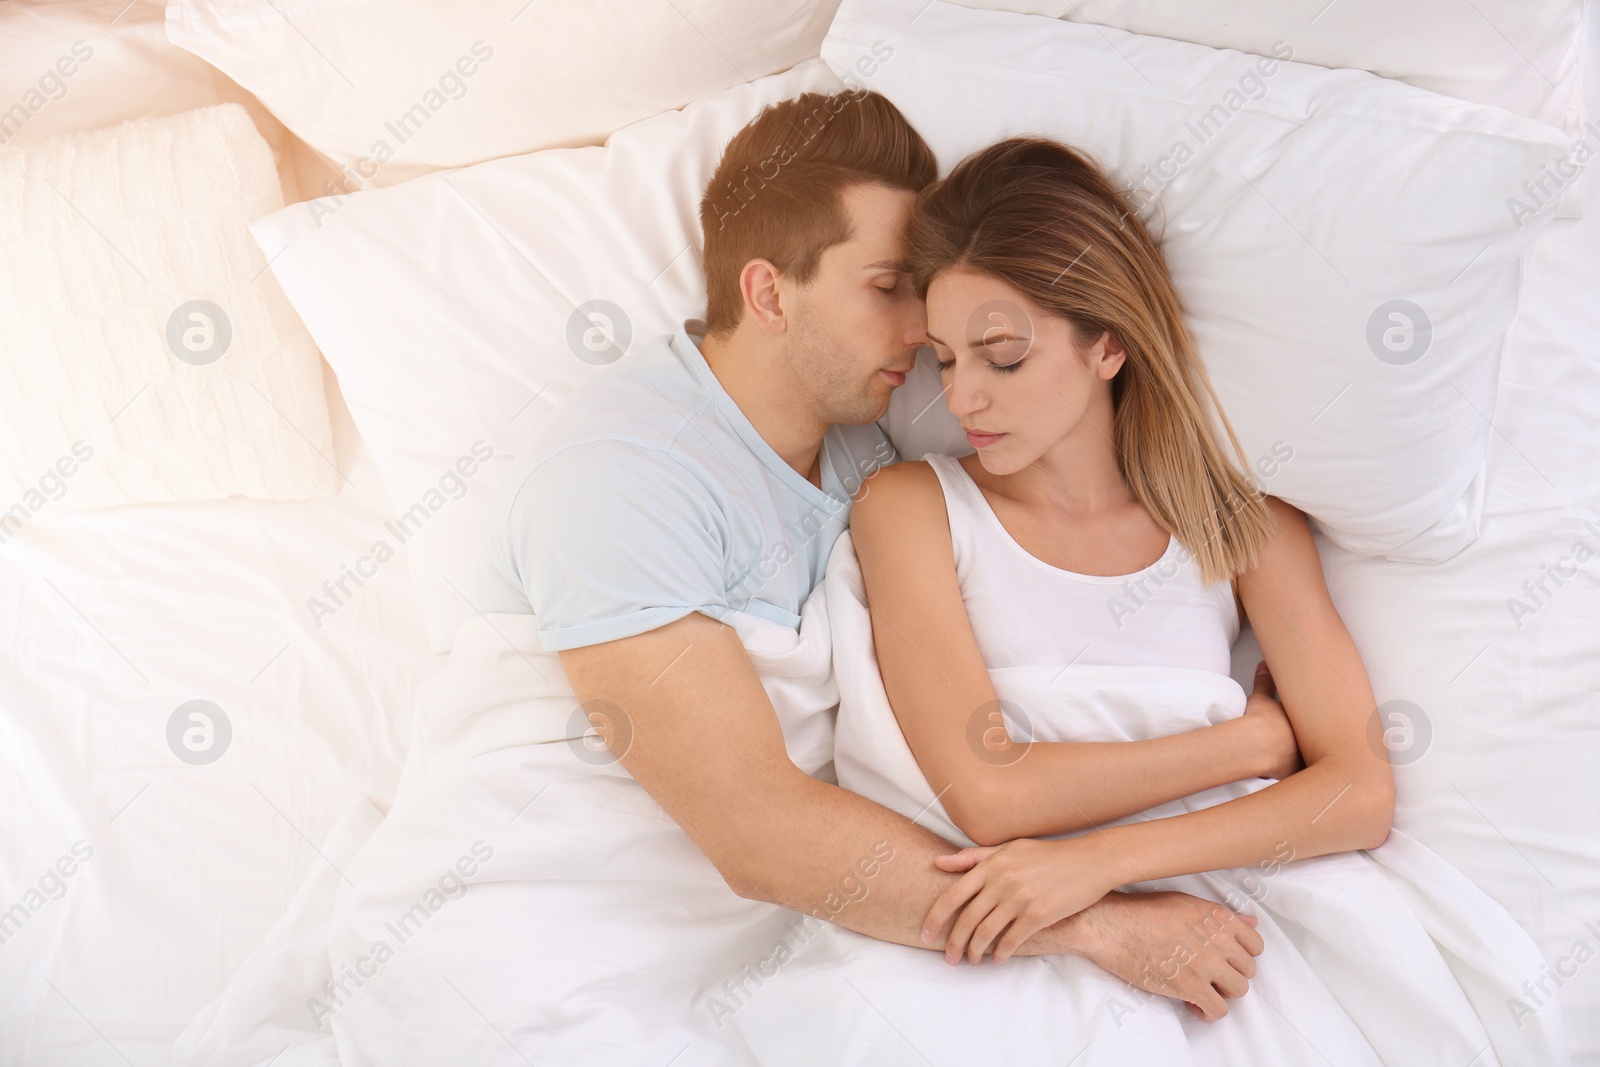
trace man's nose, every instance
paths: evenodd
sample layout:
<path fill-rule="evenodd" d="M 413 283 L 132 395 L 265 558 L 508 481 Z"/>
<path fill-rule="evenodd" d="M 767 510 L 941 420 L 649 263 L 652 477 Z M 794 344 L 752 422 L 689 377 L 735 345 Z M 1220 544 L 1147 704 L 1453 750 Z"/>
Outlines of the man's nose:
<path fill-rule="evenodd" d="M 926 304 L 921 300 L 914 300 L 908 313 L 903 334 L 903 339 L 907 344 L 920 347 L 930 345 L 926 335 Z"/>

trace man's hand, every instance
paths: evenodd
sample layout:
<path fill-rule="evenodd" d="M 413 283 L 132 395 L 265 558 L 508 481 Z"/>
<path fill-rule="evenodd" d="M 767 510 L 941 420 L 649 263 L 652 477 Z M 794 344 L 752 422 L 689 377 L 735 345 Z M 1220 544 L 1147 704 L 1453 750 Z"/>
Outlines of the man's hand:
<path fill-rule="evenodd" d="M 1239 915 L 1220 904 L 1175 891 L 1137 894 L 1109 893 L 1098 905 L 1079 914 L 1081 954 L 1140 989 L 1187 1002 L 1192 1014 L 1211 1022 L 1227 1014 L 1226 998 L 1243 997 L 1257 968 L 1253 957 L 1261 953 L 1265 944 L 1255 929 L 1255 917 Z"/>
<path fill-rule="evenodd" d="M 732 630 L 697 612 L 645 634 L 560 653 L 562 665 L 580 701 L 607 703 L 606 741 L 634 778 L 683 828 L 739 895 L 781 905 L 885 941 L 922 949 L 943 950 L 944 929 L 929 942 L 919 936 L 929 905 L 960 876 L 939 869 L 934 858 L 955 851 L 950 842 L 878 803 L 805 774 L 788 759 L 780 724 L 746 650 Z M 1222 996 L 1242 996 L 1262 942 L 1246 922 L 1219 905 L 1177 893 L 1113 894 L 1024 941 L 1017 954 L 1075 953 L 1145 989 L 1198 1004 L 1205 1019 L 1226 1014 Z"/>

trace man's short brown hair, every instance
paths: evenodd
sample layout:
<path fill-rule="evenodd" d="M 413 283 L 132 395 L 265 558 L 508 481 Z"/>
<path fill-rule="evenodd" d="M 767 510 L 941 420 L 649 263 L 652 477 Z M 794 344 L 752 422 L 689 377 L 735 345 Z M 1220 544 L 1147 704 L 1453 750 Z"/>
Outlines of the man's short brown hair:
<path fill-rule="evenodd" d="M 814 280 L 824 250 L 853 236 L 841 191 L 855 184 L 876 184 L 917 193 L 936 179 L 938 169 L 932 151 L 893 104 L 876 92 L 854 89 L 830 95 L 812 92 L 768 106 L 730 141 L 700 203 L 708 297 L 706 317 L 707 335 L 724 335 L 736 328 L 744 309 L 738 276 L 751 259 L 764 258 L 803 286 Z"/>

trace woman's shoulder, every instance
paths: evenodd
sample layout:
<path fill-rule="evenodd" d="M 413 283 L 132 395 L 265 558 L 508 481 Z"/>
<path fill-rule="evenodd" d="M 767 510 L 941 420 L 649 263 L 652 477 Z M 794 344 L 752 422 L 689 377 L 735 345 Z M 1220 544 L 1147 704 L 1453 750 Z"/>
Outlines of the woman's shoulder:
<path fill-rule="evenodd" d="M 872 535 L 880 533 L 899 536 L 940 529 L 945 520 L 945 506 L 941 484 L 932 464 L 926 460 L 903 460 L 878 468 L 864 480 L 852 504 L 850 526 L 857 541 L 863 533 Z"/>

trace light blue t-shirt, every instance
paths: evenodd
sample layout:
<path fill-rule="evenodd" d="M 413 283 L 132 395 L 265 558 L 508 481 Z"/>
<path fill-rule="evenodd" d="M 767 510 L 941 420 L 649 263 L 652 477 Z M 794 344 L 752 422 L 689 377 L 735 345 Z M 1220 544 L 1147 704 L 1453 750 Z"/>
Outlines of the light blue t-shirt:
<path fill-rule="evenodd" d="M 846 526 L 850 503 L 868 473 L 899 458 L 879 425 L 833 426 L 823 440 L 820 489 L 778 457 L 723 388 L 697 347 L 704 323 L 690 319 L 679 330 L 635 351 L 567 397 L 516 463 L 492 508 L 485 555 L 478 567 L 472 600 L 480 612 L 535 613 L 542 644 L 552 652 L 643 634 L 697 610 L 717 619 L 735 609 L 798 628 L 802 604 L 822 578 L 833 543 Z"/>

